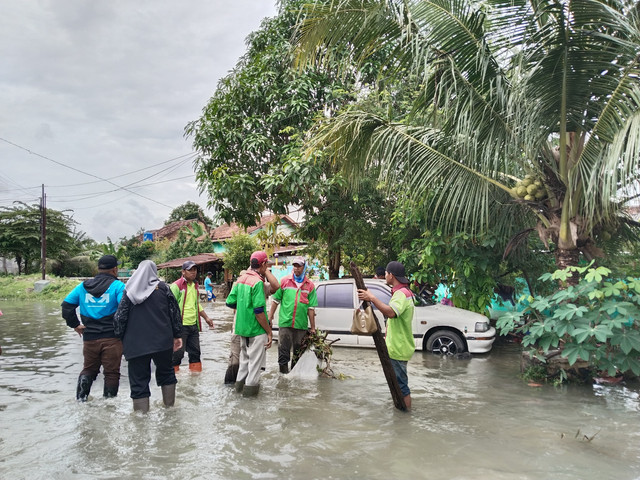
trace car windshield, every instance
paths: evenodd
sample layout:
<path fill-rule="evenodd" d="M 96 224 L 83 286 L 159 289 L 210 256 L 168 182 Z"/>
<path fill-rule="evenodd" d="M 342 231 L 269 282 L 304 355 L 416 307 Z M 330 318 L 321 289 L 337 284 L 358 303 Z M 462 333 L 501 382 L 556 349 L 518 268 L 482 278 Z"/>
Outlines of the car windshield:
<path fill-rule="evenodd" d="M 431 297 L 423 296 L 425 295 L 421 296 L 416 295 L 415 297 L 414 295 L 414 302 L 415 306 L 421 307 L 424 306 L 431 306 L 436 304 L 435 300 Z"/>

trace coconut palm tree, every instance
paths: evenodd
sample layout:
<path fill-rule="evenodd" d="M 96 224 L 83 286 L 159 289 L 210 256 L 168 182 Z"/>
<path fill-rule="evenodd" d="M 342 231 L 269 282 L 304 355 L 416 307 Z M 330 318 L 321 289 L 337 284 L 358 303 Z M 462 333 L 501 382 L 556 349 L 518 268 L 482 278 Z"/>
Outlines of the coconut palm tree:
<path fill-rule="evenodd" d="M 483 232 L 490 228 L 511 233 L 537 231 L 544 243 L 554 250 L 558 267 L 577 264 L 581 252 L 589 259 L 601 253 L 598 243 L 611 231 L 620 231 L 633 224 L 623 210 L 637 194 L 640 169 L 640 24 L 638 4 L 620 0 L 475 1 L 471 0 L 346 0 L 333 2 L 319 1 L 307 7 L 296 40 L 299 62 L 332 65 L 339 61 L 347 68 L 368 66 L 372 58 L 384 65 L 379 74 L 386 86 L 395 85 L 396 90 L 414 88 L 415 95 L 404 115 L 388 116 L 357 104 L 319 125 L 310 143 L 310 150 L 322 148 L 354 173 L 372 164 L 382 167 L 383 176 L 413 193 L 413 199 L 431 209 L 440 226 L 451 231 Z"/>

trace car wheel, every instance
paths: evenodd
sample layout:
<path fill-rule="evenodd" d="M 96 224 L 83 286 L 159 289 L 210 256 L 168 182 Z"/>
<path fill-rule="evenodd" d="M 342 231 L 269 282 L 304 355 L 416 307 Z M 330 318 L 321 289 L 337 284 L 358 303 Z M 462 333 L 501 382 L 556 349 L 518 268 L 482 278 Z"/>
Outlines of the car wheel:
<path fill-rule="evenodd" d="M 464 343 L 458 334 L 448 330 L 438 330 L 431 335 L 427 341 L 426 350 L 434 354 L 447 355 L 455 355 L 464 351 Z"/>

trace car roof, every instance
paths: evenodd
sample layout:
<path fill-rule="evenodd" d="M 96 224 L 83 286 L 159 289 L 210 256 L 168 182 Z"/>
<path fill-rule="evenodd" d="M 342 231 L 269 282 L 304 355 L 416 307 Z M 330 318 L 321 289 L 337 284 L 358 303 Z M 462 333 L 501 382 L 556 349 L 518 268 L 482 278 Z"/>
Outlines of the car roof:
<path fill-rule="evenodd" d="M 355 284 L 355 279 L 351 277 L 343 277 L 343 278 L 327 280 L 322 280 L 314 282 L 316 286 L 329 284 L 344 283 L 348 283 Z M 390 289 L 385 280 L 381 279 L 367 278 L 363 278 L 365 284 L 373 284 L 389 288 Z"/>

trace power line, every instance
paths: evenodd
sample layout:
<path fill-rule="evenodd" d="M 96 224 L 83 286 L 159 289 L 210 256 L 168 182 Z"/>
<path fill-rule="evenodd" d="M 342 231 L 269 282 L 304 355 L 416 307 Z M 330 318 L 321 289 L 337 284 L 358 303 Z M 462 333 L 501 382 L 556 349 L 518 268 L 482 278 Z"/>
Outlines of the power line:
<path fill-rule="evenodd" d="M 163 162 L 157 163 L 150 167 L 145 167 L 126 173 L 115 176 L 108 179 L 111 180 L 143 171 L 152 168 L 187 157 L 192 157 L 186 159 L 174 167 L 180 166 L 192 159 L 197 155 L 193 152 L 191 153 L 182 155 Z M 48 188 L 64 188 L 80 186 L 88 185 L 97 183 L 101 183 L 97 179 L 96 181 L 74 184 L 55 186 L 47 185 Z M 156 175 L 166 170 L 165 168 L 156 174 Z M 147 178 L 139 180 L 140 182 Z"/>
<path fill-rule="evenodd" d="M 168 208 L 173 208 L 157 200 L 152 199 L 141 194 L 130 190 L 125 187 L 122 187 L 115 183 L 109 180 L 73 167 L 40 154 L 32 151 L 26 148 L 0 137 L 0 141 L 1 140 L 15 147 L 25 151 L 31 154 L 52 162 L 56 164 L 91 177 L 95 178 L 99 180 L 104 181 L 116 187 L 127 191 L 133 194 L 152 202 L 159 204 Z"/>
<path fill-rule="evenodd" d="M 92 194 L 83 193 L 81 194 L 67 194 L 63 196 L 64 200 L 54 200 L 59 197 L 55 196 L 48 195 L 48 199 L 51 201 L 55 201 L 58 203 L 64 203 L 73 202 L 81 200 L 93 198 L 111 193 L 117 192 L 123 190 L 120 188 L 117 189 L 109 190 L 108 191 L 96 192 Z M 139 185 L 132 186 L 131 188 L 142 188 L 159 184 L 172 182 L 183 179 L 192 178 L 192 175 L 185 175 L 187 176 L 180 177 Z M 81 197 L 79 198 L 75 198 L 71 199 L 71 197 Z"/>
<path fill-rule="evenodd" d="M 44 184 L 48 189 L 55 188 L 65 188 L 90 185 L 119 178 L 130 175 L 162 165 L 179 160 L 181 160 L 185 157 L 189 157 L 177 164 L 174 168 L 181 166 L 189 160 L 193 160 L 198 154 L 192 152 L 181 155 L 162 162 L 157 163 L 151 166 L 145 167 L 104 179 L 97 180 L 89 182 L 61 185 L 54 185 Z M 18 184 L 5 176 L 7 183 L 12 183 L 20 188 L 12 189 L 2 189 L 0 193 L 7 193 L 15 191 L 28 190 L 41 190 L 41 185 L 26 187 L 22 187 Z M 173 167 L 170 167 L 162 170 L 156 174 L 159 174 Z M 2 140 L 8 143 L 12 143 L 4 139 L 0 138 Z M 11 144 L 20 148 L 24 148 L 15 144 Z M 3 175 L 0 175 L 0 179 L 2 179 Z M 27 152 L 32 153 L 28 149 Z M 143 181 L 147 178 L 138 181 Z"/>

